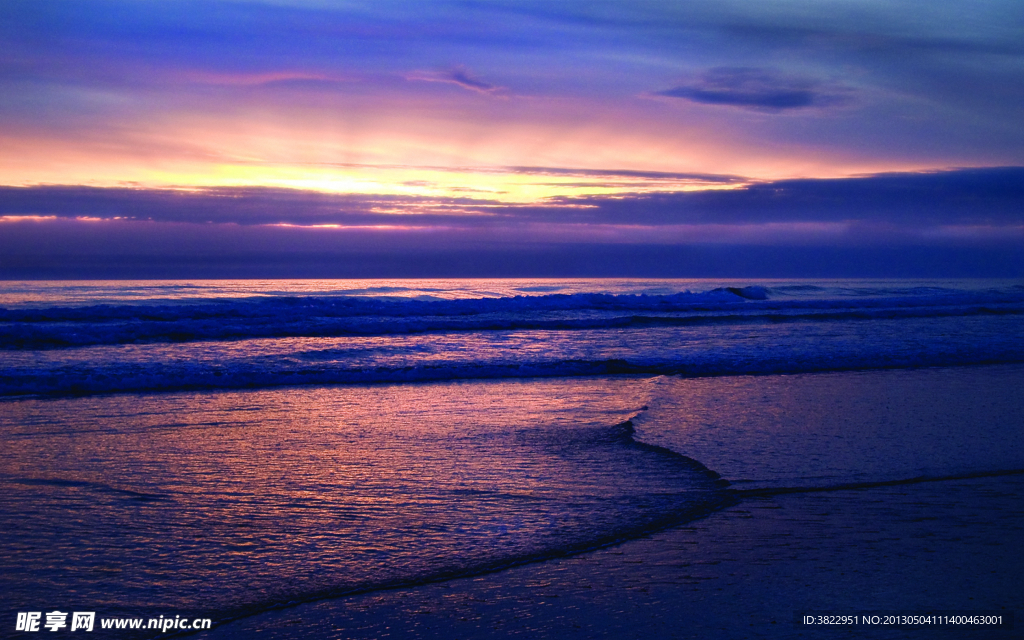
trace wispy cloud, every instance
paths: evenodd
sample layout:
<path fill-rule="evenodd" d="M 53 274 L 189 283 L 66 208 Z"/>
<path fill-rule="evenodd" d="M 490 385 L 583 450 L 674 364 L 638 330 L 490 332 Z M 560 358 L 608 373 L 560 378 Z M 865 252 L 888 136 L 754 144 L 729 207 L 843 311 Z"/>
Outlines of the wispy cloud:
<path fill-rule="evenodd" d="M 644 171 L 620 169 L 590 169 L 528 166 L 501 167 L 501 171 L 534 175 L 559 176 L 577 176 L 595 178 L 628 178 L 683 181 L 719 185 L 742 183 L 749 180 L 741 176 L 717 174 L 664 172 L 660 171 Z"/>
<path fill-rule="evenodd" d="M 852 3 L 836 0 L 759 3 L 751 1 L 624 3 L 514 1 L 411 3 L 273 1 L 164 3 L 88 0 L 72 3 L 7 1 L 0 38 L 0 136 L 41 136 L 65 144 L 103 131 L 104 143 L 77 147 L 84 155 L 126 149 L 113 179 L 141 179 L 141 169 L 166 173 L 173 154 L 139 163 L 133 136 L 218 148 L 213 156 L 371 159 L 375 162 L 587 166 L 613 161 L 627 169 L 779 175 L 836 175 L 885 169 L 1024 163 L 1024 85 L 1022 71 L 1024 15 L 1012 0 L 978 0 L 965 20 L 962 3 L 937 0 L 924 12 L 909 3 Z M 6 154 L 33 173 L 3 169 L 9 183 L 67 181 L 71 164 L 79 182 L 110 184 L 96 162 L 69 162 L 66 148 L 29 158 Z M 859 108 L 844 110 L 842 120 L 807 126 L 769 126 L 749 113 L 814 114 L 855 102 Z M 219 170 L 213 163 L 189 169 L 190 175 L 207 176 Z M 664 102 L 688 107 L 685 120 Z M 660 103 L 632 98 L 657 95 Z"/>
<path fill-rule="evenodd" d="M 415 72 L 406 76 L 407 80 L 446 83 L 453 84 L 467 90 L 488 95 L 503 95 L 507 92 L 506 88 L 489 83 L 475 76 L 465 67 L 456 67 L 456 68 L 439 72 Z"/>
<path fill-rule="evenodd" d="M 785 74 L 771 69 L 757 68 L 719 67 L 710 69 L 691 82 L 656 93 L 656 95 L 682 99 L 703 104 L 731 106 L 765 112 L 779 112 L 789 110 L 841 105 L 850 102 L 852 90 L 846 87 L 828 84 L 811 78 Z"/>
<path fill-rule="evenodd" d="M 241 86 L 262 86 L 275 84 L 296 83 L 330 83 L 353 82 L 356 78 L 348 77 L 338 74 L 327 74 L 301 71 L 283 70 L 281 71 L 247 72 L 220 72 L 188 71 L 177 73 L 168 73 L 164 81 L 179 81 L 189 83 L 212 85 Z"/>

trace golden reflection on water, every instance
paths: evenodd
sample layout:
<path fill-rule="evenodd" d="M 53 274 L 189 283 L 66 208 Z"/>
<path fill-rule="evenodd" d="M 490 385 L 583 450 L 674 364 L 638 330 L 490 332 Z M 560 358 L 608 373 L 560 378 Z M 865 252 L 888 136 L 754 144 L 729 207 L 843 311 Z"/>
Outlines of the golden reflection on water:
<path fill-rule="evenodd" d="M 43 592 L 86 594 L 95 607 L 176 606 L 229 609 L 390 580 L 404 580 L 572 546 L 679 511 L 708 489 L 706 478 L 676 460 L 627 446 L 615 426 L 636 412 L 644 401 L 648 379 L 592 379 L 338 387 L 28 400 L 6 403 L 1 432 L 0 477 L 7 488 L 0 506 L 8 519 L 19 513 L 19 526 L 3 534 L 13 554 L 0 566 L 11 577 L 12 598 L 27 602 Z"/>

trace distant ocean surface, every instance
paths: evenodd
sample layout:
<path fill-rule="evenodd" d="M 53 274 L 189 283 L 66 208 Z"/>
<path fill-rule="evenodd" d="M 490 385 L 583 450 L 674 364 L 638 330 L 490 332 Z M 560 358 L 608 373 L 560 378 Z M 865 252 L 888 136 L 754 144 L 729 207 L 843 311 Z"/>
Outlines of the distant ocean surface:
<path fill-rule="evenodd" d="M 750 438 L 734 446 L 721 440 L 755 418 L 721 421 L 729 408 L 715 384 L 680 385 L 682 381 L 750 374 L 763 377 L 824 372 L 899 370 L 1024 363 L 1024 283 L 1018 281 L 800 280 L 503 280 L 92 282 L 0 282 L 0 575 L 0 594 L 10 611 L 62 609 L 129 615 L 206 612 L 220 621 L 294 603 L 493 570 L 600 546 L 710 513 L 735 501 L 726 481 L 753 482 L 761 467 L 788 484 L 891 479 L 917 473 L 961 473 L 1021 463 L 998 438 L 983 442 L 971 460 L 881 463 L 865 471 L 855 463 L 798 459 L 789 445 L 773 453 L 774 467 L 758 457 L 767 446 Z M 837 407 L 844 388 L 833 379 L 827 386 L 804 385 L 793 407 L 827 395 Z M 1006 378 L 991 366 L 975 369 L 993 372 L 973 379 L 980 390 Z M 731 394 L 766 393 L 761 387 L 734 383 Z M 808 412 L 808 432 L 831 417 Z M 933 383 L 956 388 L 960 379 L 939 376 Z M 895 378 L 912 395 L 919 379 Z M 842 438 L 852 427 L 840 425 L 827 438 Z"/>
<path fill-rule="evenodd" d="M 414 281 L 33 282 L 7 282 L 0 289 L 0 396 L 49 396 L 148 391 L 269 388 L 278 386 L 629 374 L 702 375 L 787 373 L 866 368 L 888 368 L 1018 362 L 1024 358 L 1021 328 L 1024 315 L 1024 284 L 1017 282 L 967 281 L 791 281 L 749 282 L 606 280 L 541 281 L 519 280 Z"/>

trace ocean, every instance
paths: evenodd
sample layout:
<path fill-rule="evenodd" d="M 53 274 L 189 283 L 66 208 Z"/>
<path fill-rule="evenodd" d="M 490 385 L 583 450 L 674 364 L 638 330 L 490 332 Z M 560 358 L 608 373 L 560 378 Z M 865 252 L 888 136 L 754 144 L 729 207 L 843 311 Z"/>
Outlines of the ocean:
<path fill-rule="evenodd" d="M 707 517 L 754 494 L 1016 472 L 1024 467 L 1021 402 L 1014 390 L 1024 362 L 1024 284 L 1015 280 L 502 280 L 4 282 L 0 288 L 0 574 L 7 618 L 21 611 L 96 611 L 107 616 L 206 616 L 220 623 L 299 604 L 484 574 L 597 549 Z"/>

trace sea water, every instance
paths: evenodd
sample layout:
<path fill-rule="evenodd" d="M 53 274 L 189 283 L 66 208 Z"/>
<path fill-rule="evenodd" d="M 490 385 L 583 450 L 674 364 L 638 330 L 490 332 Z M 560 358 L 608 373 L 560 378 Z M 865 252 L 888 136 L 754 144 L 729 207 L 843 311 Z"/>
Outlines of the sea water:
<path fill-rule="evenodd" d="M 956 430 L 941 402 L 899 410 L 922 412 L 920 432 L 893 434 L 892 452 L 872 457 L 891 412 L 882 406 L 875 420 L 814 408 L 842 406 L 844 371 L 928 371 L 934 384 L 961 385 L 962 375 L 943 382 L 943 368 L 972 366 L 979 389 L 997 383 L 1002 365 L 1024 362 L 1024 284 L 1009 281 L 841 281 L 439 280 L 433 281 L 42 282 L 3 283 L 0 304 L 0 554 L 1 594 L 10 612 L 53 607 L 128 615 L 183 611 L 224 620 L 291 603 L 478 573 L 593 548 L 707 514 L 736 500 L 735 487 L 811 486 L 1003 470 L 1019 463 L 1019 451 L 982 438 L 966 455 L 916 457 L 907 454 Z M 803 417 L 804 429 L 772 428 L 772 413 Z M 784 403 L 787 377 L 820 372 Z M 892 404 L 902 406 L 898 386 L 919 384 L 913 376 L 893 385 Z M 996 408 L 990 418 L 1013 421 L 1015 413 Z M 728 376 L 728 394 L 710 382 Z M 800 451 L 829 452 L 810 459 Z"/>

